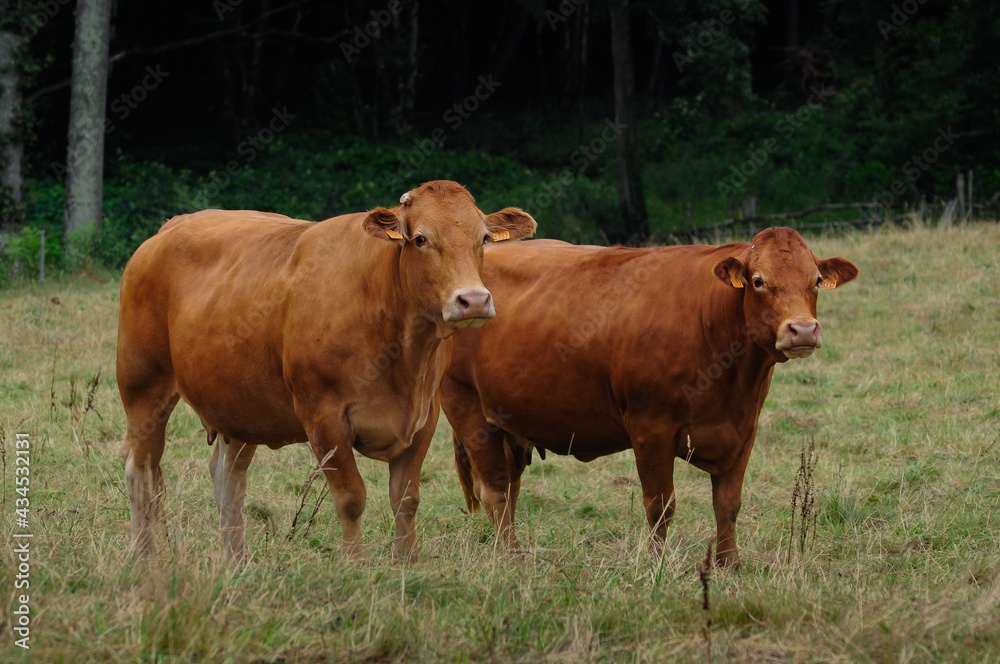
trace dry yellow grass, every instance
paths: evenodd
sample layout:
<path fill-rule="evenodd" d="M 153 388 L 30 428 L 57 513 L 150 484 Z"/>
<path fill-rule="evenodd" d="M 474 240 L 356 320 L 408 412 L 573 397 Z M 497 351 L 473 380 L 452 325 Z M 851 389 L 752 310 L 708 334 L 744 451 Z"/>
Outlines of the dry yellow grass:
<path fill-rule="evenodd" d="M 317 662 L 361 661 L 628 662 L 709 661 L 697 566 L 714 531 L 708 476 L 681 463 L 677 468 L 678 510 L 663 557 L 647 555 L 645 523 L 631 454 L 623 454 L 586 464 L 556 457 L 531 465 L 524 478 L 518 523 L 530 554 L 509 556 L 495 550 L 483 515 L 465 515 L 444 419 L 424 468 L 419 523 L 422 559 L 411 567 L 392 561 L 386 466 L 361 460 L 370 498 L 363 529 L 370 560 L 351 564 L 339 555 L 339 526 L 329 500 L 304 524 L 320 494 L 316 485 L 307 493 L 297 529 L 290 528 L 314 461 L 305 445 L 260 453 L 251 468 L 247 506 L 250 565 L 234 571 L 223 561 L 205 447 L 197 418 L 184 406 L 172 418 L 164 462 L 170 547 L 152 564 L 127 559 L 128 510 L 118 449 L 124 424 L 113 379 L 117 285 L 112 277 L 88 276 L 0 290 L 0 423 L 5 451 L 0 516 L 5 542 L 0 549 L 0 661 Z M 821 296 L 819 311 L 827 343 L 813 358 L 778 367 L 747 476 L 739 536 L 745 566 L 738 572 L 715 572 L 711 582 L 712 662 L 1000 662 L 1000 262 L 1000 225 L 979 224 L 945 231 L 921 227 L 809 240 L 818 254 L 849 257 L 863 270 L 857 281 Z M 17 602 L 12 447 L 17 432 L 31 435 L 31 651 L 17 648 L 9 628 Z M 802 552 L 790 538 L 791 498 L 800 451 L 815 439 L 817 532 Z M 90 412 L 86 412 L 87 384 L 100 372 Z"/>

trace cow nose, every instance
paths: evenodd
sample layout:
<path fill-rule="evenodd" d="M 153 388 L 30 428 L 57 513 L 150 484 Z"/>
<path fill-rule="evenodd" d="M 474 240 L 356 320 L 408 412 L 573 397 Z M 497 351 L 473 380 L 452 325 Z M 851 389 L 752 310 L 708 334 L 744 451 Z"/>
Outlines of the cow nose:
<path fill-rule="evenodd" d="M 822 336 L 820 324 L 813 318 L 804 318 L 785 322 L 781 327 L 776 344 L 776 349 L 784 352 L 787 357 L 792 358 L 806 357 L 822 346 Z"/>
<path fill-rule="evenodd" d="M 445 311 L 445 321 L 461 324 L 465 321 L 469 324 L 481 323 L 496 316 L 491 294 L 487 289 L 467 289 L 458 291 L 453 294 Z"/>
<path fill-rule="evenodd" d="M 804 345 L 810 345 L 815 346 L 819 324 L 815 321 L 800 322 L 790 323 L 788 327 L 793 346 Z"/>

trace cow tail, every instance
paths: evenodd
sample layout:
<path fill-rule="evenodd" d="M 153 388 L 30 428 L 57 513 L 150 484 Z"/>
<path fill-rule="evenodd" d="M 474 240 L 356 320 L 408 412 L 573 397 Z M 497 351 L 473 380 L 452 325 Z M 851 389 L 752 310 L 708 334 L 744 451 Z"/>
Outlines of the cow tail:
<path fill-rule="evenodd" d="M 453 441 L 457 471 L 463 490 L 469 512 L 474 512 L 480 509 L 481 503 L 475 492 L 473 475 L 474 471 L 472 467 L 470 458 L 467 451 L 459 439 L 456 433 L 453 432 Z"/>

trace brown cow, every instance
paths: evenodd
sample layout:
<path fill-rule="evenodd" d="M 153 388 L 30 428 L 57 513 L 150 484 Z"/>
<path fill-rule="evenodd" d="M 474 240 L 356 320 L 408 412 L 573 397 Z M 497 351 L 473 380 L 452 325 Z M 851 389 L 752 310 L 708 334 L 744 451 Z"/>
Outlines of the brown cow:
<path fill-rule="evenodd" d="M 166 421 L 180 397 L 191 405 L 209 431 L 209 443 L 221 432 L 210 464 L 227 554 L 237 559 L 245 558 L 243 507 L 247 469 L 259 444 L 274 448 L 308 440 L 325 473 L 343 529 L 344 552 L 362 555 L 359 523 L 367 499 L 353 451 L 390 463 L 390 500 L 396 527 L 394 554 L 414 555 L 419 473 L 440 412 L 436 391 L 448 358 L 441 342 L 458 327 L 474 327 L 495 316 L 492 298 L 480 280 L 484 240 L 525 237 L 535 231 L 534 219 L 514 207 L 484 216 L 463 186 L 438 180 L 402 195 L 400 207 L 340 216 L 316 224 L 261 212 L 208 210 L 174 218 L 135 252 L 122 276 L 117 361 L 118 385 L 129 425 L 122 448 L 131 510 L 132 551 L 154 551 L 153 525 L 158 521 L 163 488 L 160 460 L 164 449 Z"/>
<path fill-rule="evenodd" d="M 588 460 L 633 448 L 654 545 L 662 541 L 674 509 L 673 467 L 676 456 L 711 474 L 720 564 L 738 563 L 734 526 L 740 506 L 743 479 L 774 365 L 790 358 L 808 357 L 823 341 L 816 315 L 817 289 L 850 282 L 859 273 L 855 265 L 841 258 L 818 259 L 794 230 L 774 227 L 758 234 L 752 245 L 684 246 L 639 249 L 582 247 L 541 240 L 487 249 L 483 276 L 504 316 L 475 330 L 461 331 L 452 337 L 453 358 L 441 385 L 442 406 L 453 428 L 456 462 L 470 511 L 483 503 L 500 539 L 512 548 L 520 546 L 514 530 L 514 515 L 522 471 L 530 460 L 532 447 Z"/>

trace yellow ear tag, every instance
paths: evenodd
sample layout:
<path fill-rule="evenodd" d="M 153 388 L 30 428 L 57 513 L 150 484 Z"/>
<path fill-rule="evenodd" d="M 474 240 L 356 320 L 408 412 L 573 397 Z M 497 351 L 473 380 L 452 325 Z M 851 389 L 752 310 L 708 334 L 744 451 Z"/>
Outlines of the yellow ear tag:
<path fill-rule="evenodd" d="M 832 289 L 836 288 L 837 282 L 836 277 L 825 277 L 821 283 L 821 289 Z"/>
<path fill-rule="evenodd" d="M 395 240 L 399 240 L 403 239 L 403 236 L 394 230 L 390 229 L 386 229 L 387 236 Z"/>
<path fill-rule="evenodd" d="M 744 288 L 744 284 L 736 277 L 731 275 L 730 279 L 733 286 L 735 288 L 741 289 Z"/>
<path fill-rule="evenodd" d="M 510 239 L 510 232 L 507 230 L 502 230 L 500 231 L 496 231 L 491 234 L 492 241 L 497 242 Z"/>

